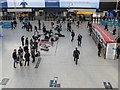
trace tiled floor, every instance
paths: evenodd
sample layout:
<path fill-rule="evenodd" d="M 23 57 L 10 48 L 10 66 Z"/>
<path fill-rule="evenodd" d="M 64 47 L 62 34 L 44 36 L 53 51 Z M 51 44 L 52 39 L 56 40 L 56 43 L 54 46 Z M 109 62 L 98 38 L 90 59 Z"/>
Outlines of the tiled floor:
<path fill-rule="evenodd" d="M 64 31 L 60 32 L 66 36 L 64 38 L 60 38 L 58 42 L 54 44 L 54 46 L 50 48 L 50 52 L 45 52 L 41 51 L 41 57 L 42 59 L 40 65 L 38 69 L 35 69 L 35 64 L 31 63 L 29 67 L 21 67 L 18 65 L 16 69 L 13 68 L 13 64 L 12 53 L 14 48 L 19 49 L 17 48 L 21 45 L 20 38 L 23 34 L 24 35 L 30 38 L 32 36 L 33 32 L 26 32 L 25 30 L 21 29 L 21 24 L 18 24 L 18 26 L 15 30 L 7 29 L 3 29 L 3 33 L 4 37 L 3 36 L 2 51 L 2 77 L 5 78 L 10 78 L 10 80 L 5 87 L 8 88 L 49 88 L 49 84 L 50 80 L 54 77 L 58 77 L 58 81 L 61 85 L 61 88 L 104 88 L 103 81 L 109 82 L 108 81 L 112 84 L 113 88 L 117 88 L 118 86 L 118 60 L 104 60 L 103 57 L 98 57 L 97 54 L 97 47 L 94 42 L 91 38 L 88 33 L 88 29 L 86 27 L 87 23 L 83 23 L 78 29 L 74 24 L 72 28 L 75 32 L 76 36 L 74 42 L 73 40 L 73 44 L 71 41 L 71 37 L 70 33 L 66 31 L 66 24 L 63 24 L 63 30 Z M 83 35 L 82 47 L 78 47 L 81 53 L 78 65 L 75 65 L 72 54 L 74 50 L 77 45 L 77 36 L 79 33 Z M 46 24 L 48 31 L 50 28 L 50 23 L 49 21 L 44 23 Z M 32 23 L 33 25 L 37 25 L 37 21 L 33 21 Z M 55 54 L 55 49 L 57 50 Z M 1 40 L 0 38 L 0 42 L 1 44 Z"/>

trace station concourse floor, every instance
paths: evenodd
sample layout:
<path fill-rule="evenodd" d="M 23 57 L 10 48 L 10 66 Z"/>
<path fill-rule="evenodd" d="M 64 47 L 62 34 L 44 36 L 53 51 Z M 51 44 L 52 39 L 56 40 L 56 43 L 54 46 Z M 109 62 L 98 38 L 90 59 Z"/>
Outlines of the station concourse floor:
<path fill-rule="evenodd" d="M 65 35 L 65 37 L 60 39 L 55 43 L 53 47 L 50 47 L 50 51 L 46 52 L 40 51 L 41 53 L 41 59 L 42 57 L 40 64 L 38 68 L 34 68 L 36 64 L 38 58 L 36 58 L 36 62 L 31 64 L 32 60 L 33 59 L 31 59 L 29 68 L 28 66 L 24 66 L 20 67 L 20 64 L 16 65 L 16 69 L 13 68 L 13 64 L 12 53 L 14 49 L 18 49 L 18 47 L 22 45 L 20 39 L 22 35 L 29 38 L 30 39 L 33 34 L 33 32 L 28 32 L 23 29 L 21 29 L 22 24 L 20 22 L 17 27 L 17 28 L 13 30 L 9 29 L 2 29 L 3 33 L 3 38 L 1 39 L 0 37 L 0 42 L 2 42 L 2 51 L 0 55 L 2 54 L 2 78 L 8 78 L 10 79 L 7 85 L 1 87 L 6 88 L 49 88 L 50 79 L 51 81 L 54 77 L 58 77 L 58 83 L 62 84 L 61 85 L 61 88 L 104 88 L 103 82 L 110 82 L 113 87 L 114 88 L 118 88 L 118 60 L 106 60 L 102 57 L 98 57 L 97 51 L 97 46 L 89 35 L 88 33 L 87 24 L 85 21 L 84 23 L 80 25 L 80 28 L 78 28 L 74 25 L 72 25 L 72 28 L 75 32 L 75 39 L 72 43 L 71 40 L 71 34 L 66 29 L 67 24 L 62 24 L 63 30 L 60 32 Z M 73 52 L 76 46 L 80 51 L 80 58 L 78 64 L 79 65 L 75 65 L 73 58 Z M 77 37 L 79 33 L 83 36 L 82 45 L 82 47 L 77 47 Z M 50 30 L 50 25 L 51 25 L 50 21 L 44 21 L 46 26 L 47 30 Z M 36 21 L 31 21 L 32 25 L 38 25 Z M 41 30 L 40 33 L 42 32 Z"/>

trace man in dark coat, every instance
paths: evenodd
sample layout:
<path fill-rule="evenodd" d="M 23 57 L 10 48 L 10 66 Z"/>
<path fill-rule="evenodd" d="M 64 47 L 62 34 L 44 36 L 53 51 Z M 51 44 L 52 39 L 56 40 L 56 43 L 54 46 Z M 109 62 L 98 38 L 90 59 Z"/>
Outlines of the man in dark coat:
<path fill-rule="evenodd" d="M 24 46 L 24 36 L 21 37 L 22 46 Z"/>
<path fill-rule="evenodd" d="M 25 59 L 25 67 L 27 62 L 27 66 L 29 66 L 30 56 L 30 54 L 27 50 L 24 57 Z"/>
<path fill-rule="evenodd" d="M 24 47 L 24 52 L 28 51 L 28 47 L 26 43 Z"/>
<path fill-rule="evenodd" d="M 31 55 L 33 60 L 32 63 L 36 62 L 35 61 L 35 50 L 33 46 L 31 49 Z"/>
<path fill-rule="evenodd" d="M 102 46 L 100 42 L 98 44 L 98 56 L 101 57 L 100 55 L 101 53 Z"/>
<path fill-rule="evenodd" d="M 38 22 L 39 30 L 41 30 L 41 23 L 39 19 Z"/>
<path fill-rule="evenodd" d="M 14 51 L 12 55 L 12 57 L 14 60 L 14 68 L 16 68 L 15 64 L 19 62 L 16 61 L 18 61 L 17 58 L 16 49 L 14 49 Z"/>
<path fill-rule="evenodd" d="M 34 46 L 37 53 L 38 50 L 38 43 L 35 39 Z"/>
<path fill-rule="evenodd" d="M 78 37 L 77 41 L 78 39 L 78 46 L 80 46 L 81 47 L 82 35 L 79 34 Z"/>
<path fill-rule="evenodd" d="M 119 59 L 120 51 L 120 46 L 118 46 L 116 50 L 117 54 L 117 59 Z"/>
<path fill-rule="evenodd" d="M 26 37 L 25 44 L 27 44 L 27 47 L 29 43 L 28 38 L 29 37 Z"/>
<path fill-rule="evenodd" d="M 76 66 L 77 65 L 80 53 L 80 52 L 81 51 L 77 50 L 77 46 L 75 51 L 74 49 L 73 55 Z"/>
<path fill-rule="evenodd" d="M 72 29 L 71 35 L 72 37 L 71 42 L 73 42 L 75 34 L 73 30 Z"/>
<path fill-rule="evenodd" d="M 11 24 L 11 28 L 14 29 L 14 26 L 12 21 Z"/>
<path fill-rule="evenodd" d="M 106 23 L 105 26 L 105 30 L 109 31 L 108 30 L 108 23 Z"/>

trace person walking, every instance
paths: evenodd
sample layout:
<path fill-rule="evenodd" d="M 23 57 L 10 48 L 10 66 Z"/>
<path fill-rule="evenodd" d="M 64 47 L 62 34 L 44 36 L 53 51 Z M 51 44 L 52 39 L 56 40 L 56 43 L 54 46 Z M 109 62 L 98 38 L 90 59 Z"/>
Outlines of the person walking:
<path fill-rule="evenodd" d="M 29 50 L 27 44 L 25 44 L 24 48 L 24 52 L 28 51 Z"/>
<path fill-rule="evenodd" d="M 35 39 L 34 44 L 34 46 L 37 54 L 38 48 L 38 43 Z"/>
<path fill-rule="evenodd" d="M 30 42 L 30 46 L 33 46 L 33 41 L 31 37 Z"/>
<path fill-rule="evenodd" d="M 92 27 L 89 27 L 90 37 L 92 34 Z"/>
<path fill-rule="evenodd" d="M 38 35 L 37 26 L 34 26 L 34 36 L 37 32 Z"/>
<path fill-rule="evenodd" d="M 46 33 L 46 27 L 44 25 L 43 30 L 43 32 Z"/>
<path fill-rule="evenodd" d="M 32 33 L 32 28 L 33 28 L 31 23 L 29 23 L 29 27 Z"/>
<path fill-rule="evenodd" d="M 82 35 L 79 34 L 78 37 L 77 41 L 78 39 L 78 46 L 82 47 L 81 46 L 82 40 Z"/>
<path fill-rule="evenodd" d="M 101 52 L 102 46 L 100 42 L 98 44 L 98 56 L 101 57 L 101 54 L 100 56 Z"/>
<path fill-rule="evenodd" d="M 67 26 L 67 31 L 70 31 L 71 33 L 71 23 L 72 22 L 68 21 Z"/>
<path fill-rule="evenodd" d="M 54 28 L 54 24 L 52 20 L 51 25 L 51 27 Z"/>
<path fill-rule="evenodd" d="M 15 19 L 13 22 L 14 26 L 15 29 L 17 25 L 17 21 Z"/>
<path fill-rule="evenodd" d="M 22 56 L 20 51 L 18 51 L 18 60 L 20 64 L 21 67 L 22 65 L 22 60 L 23 62 Z"/>
<path fill-rule="evenodd" d="M 73 30 L 72 29 L 71 35 L 72 37 L 71 42 L 73 42 L 75 34 Z"/>
<path fill-rule="evenodd" d="M 11 23 L 11 28 L 14 29 L 14 26 L 12 20 Z"/>
<path fill-rule="evenodd" d="M 39 30 L 41 30 L 41 23 L 39 18 L 38 22 Z"/>
<path fill-rule="evenodd" d="M 22 46 L 24 46 L 24 36 L 21 37 Z"/>
<path fill-rule="evenodd" d="M 28 67 L 29 65 L 30 57 L 30 53 L 27 51 L 29 50 L 27 50 L 24 56 L 25 60 L 25 65 L 23 66 L 26 66 L 26 62 Z"/>
<path fill-rule="evenodd" d="M 77 24 L 77 25 L 79 29 L 79 25 L 80 23 L 78 19 Z"/>
<path fill-rule="evenodd" d="M 88 29 L 90 26 L 90 22 L 88 20 L 87 27 Z"/>
<path fill-rule="evenodd" d="M 114 27 L 113 34 L 114 36 L 116 33 L 116 27 Z"/>
<path fill-rule="evenodd" d="M 27 44 L 27 47 L 29 43 L 28 38 L 29 37 L 26 37 L 25 44 Z"/>
<path fill-rule="evenodd" d="M 35 61 L 35 48 L 33 46 L 31 49 L 31 56 L 33 60 L 32 63 L 36 62 Z"/>
<path fill-rule="evenodd" d="M 14 60 L 14 68 L 16 68 L 16 63 L 18 63 L 16 51 L 16 49 L 14 49 L 14 51 L 12 55 L 12 57 Z"/>
<path fill-rule="evenodd" d="M 76 66 L 77 65 L 80 53 L 80 52 L 81 51 L 77 50 L 77 46 L 75 51 L 74 49 L 73 55 Z"/>
<path fill-rule="evenodd" d="M 19 46 L 18 53 L 19 51 L 22 59 L 23 61 L 23 49 L 20 47 Z"/>
<path fill-rule="evenodd" d="M 105 29 L 106 30 L 108 31 L 108 24 L 106 22 Z"/>
<path fill-rule="evenodd" d="M 117 54 L 117 59 L 119 59 L 120 51 L 120 46 L 118 46 L 116 50 Z"/>

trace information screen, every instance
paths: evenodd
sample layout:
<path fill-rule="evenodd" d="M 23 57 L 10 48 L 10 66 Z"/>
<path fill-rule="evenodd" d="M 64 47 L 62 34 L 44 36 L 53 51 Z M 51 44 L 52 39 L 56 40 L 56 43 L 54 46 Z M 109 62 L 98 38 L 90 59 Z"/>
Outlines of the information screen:
<path fill-rule="evenodd" d="M 7 7 L 16 7 L 14 6 L 19 7 L 53 7 L 68 8 L 72 8 L 70 7 L 79 8 L 99 8 L 99 0 L 7 0 Z"/>
<path fill-rule="evenodd" d="M 7 0 L 8 6 L 9 7 L 16 7 L 14 6 L 19 7 L 45 7 L 45 0 Z"/>
<path fill-rule="evenodd" d="M 84 8 L 99 8 L 99 0 L 60 0 L 60 7 L 74 7 L 77 8 L 75 7 Z"/>

